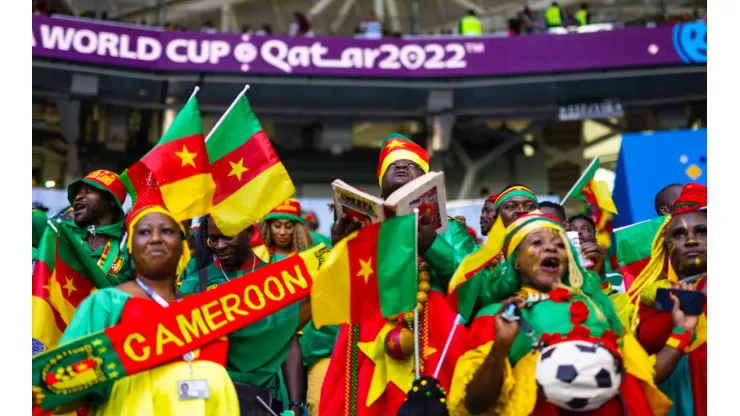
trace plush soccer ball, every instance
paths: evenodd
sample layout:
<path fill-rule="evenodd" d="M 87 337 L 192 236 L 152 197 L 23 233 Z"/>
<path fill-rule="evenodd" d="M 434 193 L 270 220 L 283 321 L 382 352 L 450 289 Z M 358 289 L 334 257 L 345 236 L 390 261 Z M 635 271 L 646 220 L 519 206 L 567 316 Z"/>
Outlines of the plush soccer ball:
<path fill-rule="evenodd" d="M 597 409 L 619 393 L 619 389 L 624 377 L 624 371 L 619 359 L 610 351 L 602 345 L 584 341 L 567 341 L 544 348 L 538 359 L 536 371 L 536 380 L 539 391 L 546 400 L 563 409 L 580 412 L 592 411 Z"/>

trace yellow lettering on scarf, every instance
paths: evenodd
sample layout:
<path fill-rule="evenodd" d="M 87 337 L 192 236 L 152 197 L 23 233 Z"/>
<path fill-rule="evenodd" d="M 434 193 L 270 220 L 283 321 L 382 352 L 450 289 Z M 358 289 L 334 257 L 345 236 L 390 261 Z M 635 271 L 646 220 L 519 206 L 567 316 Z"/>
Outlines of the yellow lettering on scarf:
<path fill-rule="evenodd" d="M 184 315 L 180 315 L 176 316 L 176 320 L 180 332 L 187 343 L 192 342 L 193 338 L 198 339 L 202 335 L 206 335 L 210 332 L 203 319 L 200 309 L 193 309 L 191 312 L 191 317 L 189 321 L 187 319 Z"/>
<path fill-rule="evenodd" d="M 184 345 L 183 341 L 178 338 L 168 329 L 164 325 L 160 323 L 157 328 L 156 347 L 156 355 L 161 355 L 165 344 L 173 342 L 179 347 L 181 347 Z"/>
<path fill-rule="evenodd" d="M 133 361 L 139 362 L 147 360 L 150 356 L 150 347 L 146 346 L 141 347 L 141 355 L 137 354 L 132 345 L 134 341 L 140 344 L 146 342 L 146 338 L 142 335 L 138 333 L 132 333 L 125 338 L 123 345 L 123 349 L 126 355 Z"/>
<path fill-rule="evenodd" d="M 259 310 L 265 307 L 266 302 L 264 296 L 258 287 L 253 285 L 245 287 L 244 296 L 244 300 L 248 307 L 254 310 Z M 250 292 L 254 292 L 257 298 L 257 305 L 250 298 Z"/>
<path fill-rule="evenodd" d="M 286 271 L 281 271 L 281 276 L 286 287 L 287 287 L 290 294 L 295 294 L 296 291 L 293 285 L 294 283 L 302 289 L 305 289 L 309 286 L 305 278 L 302 274 L 299 265 L 296 265 L 294 269 L 295 271 L 296 277 L 292 276 L 291 274 Z"/>
<path fill-rule="evenodd" d="M 233 315 L 234 312 L 238 315 L 247 316 L 250 312 L 239 309 L 241 303 L 241 299 L 238 295 L 232 294 L 228 294 L 220 298 L 220 302 L 226 317 L 229 321 L 233 321 L 236 319 Z M 234 302 L 234 305 L 229 305 L 228 300 L 233 298 Z"/>
<path fill-rule="evenodd" d="M 283 286 L 279 280 L 276 277 L 270 276 L 264 281 L 264 291 L 268 298 L 274 301 L 279 301 L 283 299 L 285 295 L 285 291 Z M 273 292 L 277 290 L 277 294 Z M 272 282 L 272 288 L 271 284 Z"/>
<path fill-rule="evenodd" d="M 223 320 L 217 323 L 214 322 L 214 318 L 223 315 L 223 311 L 220 309 L 213 312 L 209 310 L 218 305 L 219 301 L 215 300 L 201 307 L 206 323 L 211 331 L 214 331 L 227 324 L 227 320 Z"/>

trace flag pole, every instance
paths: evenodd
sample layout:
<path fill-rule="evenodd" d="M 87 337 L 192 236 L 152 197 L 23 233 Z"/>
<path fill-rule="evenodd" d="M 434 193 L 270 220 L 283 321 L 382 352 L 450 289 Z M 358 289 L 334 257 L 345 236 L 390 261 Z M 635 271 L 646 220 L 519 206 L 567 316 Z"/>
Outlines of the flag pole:
<path fill-rule="evenodd" d="M 211 130 L 208 135 L 205 139 L 205 142 L 207 142 L 223 121 L 226 116 L 233 108 L 239 100 L 246 92 L 250 87 L 248 83 L 244 88 L 238 95 L 221 117 Z"/>
<path fill-rule="evenodd" d="M 199 91 L 200 87 L 196 85 L 191 95 L 188 100 L 188 102 L 196 96 Z"/>
<path fill-rule="evenodd" d="M 420 368 L 419 345 L 419 312 L 418 307 L 416 304 L 414 307 L 414 360 L 416 379 L 420 378 Z M 414 222 L 415 226 L 414 241 L 415 239 L 414 250 L 414 262 L 416 269 L 416 274 L 418 277 L 418 237 L 419 215 L 419 210 L 418 207 L 414 209 L 415 220 Z"/>
<path fill-rule="evenodd" d="M 563 206 L 577 186 L 580 183 L 584 176 L 583 175 L 589 171 L 594 164 L 598 161 L 600 156 L 598 155 L 597 155 L 583 172 L 582 174 L 574 184 L 570 190 L 561 201 L 559 205 Z"/>
<path fill-rule="evenodd" d="M 437 379 L 439 373 L 441 369 L 443 362 L 445 358 L 458 325 L 462 319 L 462 315 L 457 314 L 450 332 L 447 339 L 441 355 L 434 373 L 433 378 Z"/>

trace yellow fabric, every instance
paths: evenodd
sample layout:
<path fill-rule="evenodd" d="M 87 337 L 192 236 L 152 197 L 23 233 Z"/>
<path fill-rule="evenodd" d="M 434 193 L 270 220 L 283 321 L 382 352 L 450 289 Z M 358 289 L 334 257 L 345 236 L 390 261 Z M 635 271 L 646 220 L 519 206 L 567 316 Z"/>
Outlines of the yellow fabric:
<path fill-rule="evenodd" d="M 161 194 L 165 204 L 177 222 L 206 215 L 212 207 L 212 200 L 215 189 L 215 185 L 210 172 L 191 176 L 166 185 L 160 185 Z"/>
<path fill-rule="evenodd" d="M 666 415 L 673 404 L 656 386 L 654 382 L 656 360 L 654 356 L 649 356 L 632 334 L 626 334 L 623 339 L 622 352 L 625 371 L 639 380 L 642 389 L 654 415 L 659 416 Z"/>
<path fill-rule="evenodd" d="M 238 416 L 240 412 L 234 385 L 223 366 L 209 361 L 194 361 L 193 366 L 194 374 L 190 375 L 190 366 L 184 362 L 177 362 L 165 365 L 118 380 L 113 385 L 110 397 L 105 403 L 91 412 L 90 416 L 179 416 L 183 415 L 196 416 L 200 415 L 204 416 L 213 415 Z M 210 399 L 201 399 L 179 400 L 178 381 L 199 380 L 207 379 L 210 392 Z"/>
<path fill-rule="evenodd" d="M 307 396 L 308 416 L 319 416 L 319 408 L 321 389 L 329 367 L 330 359 L 328 358 L 322 358 L 313 365 L 308 371 L 307 386 Z"/>
<path fill-rule="evenodd" d="M 555 6 L 550 6 L 552 7 L 547 8 L 545 12 L 545 19 L 546 23 L 550 26 L 560 26 L 562 22 L 561 17 L 561 11 L 559 7 Z"/>
<path fill-rule="evenodd" d="M 167 208 L 157 205 L 153 205 L 155 206 L 150 206 L 143 209 L 137 213 L 135 215 L 129 223 L 127 229 L 127 242 L 128 252 L 131 253 L 132 249 L 133 230 L 136 224 L 146 215 L 152 213 L 160 213 L 169 217 L 173 219 L 177 224 L 179 228 L 184 234 L 188 234 L 185 228 L 182 223 L 177 220 Z M 189 248 L 188 251 L 189 254 Z"/>
<path fill-rule="evenodd" d="M 455 271 L 448 285 L 448 293 L 452 293 L 462 284 L 468 280 L 468 275 L 474 271 L 482 269 L 484 265 L 489 264 L 502 250 L 506 234 L 506 229 L 503 225 L 502 216 L 498 217 L 488 234 L 486 243 L 477 251 L 465 257 L 458 267 Z"/>
<path fill-rule="evenodd" d="M 707 319 L 706 315 L 702 313 L 699 317 L 695 331 L 695 338 L 691 345 L 688 347 L 687 352 L 691 352 L 707 342 Z"/>
<path fill-rule="evenodd" d="M 61 339 L 62 333 L 56 324 L 53 309 L 49 302 L 37 296 L 32 296 L 32 330 L 33 338 L 43 343 L 49 349 L 56 347 Z"/>
<path fill-rule="evenodd" d="M 482 24 L 480 20 L 476 17 L 472 16 L 466 16 L 462 18 L 461 25 L 461 35 L 482 35 Z"/>
<path fill-rule="evenodd" d="M 537 230 L 544 229 L 550 229 L 558 232 L 563 231 L 563 227 L 555 223 L 545 219 L 539 220 L 533 220 L 531 218 L 522 217 L 522 221 L 532 221 L 517 230 L 511 237 L 507 246 L 505 255 L 507 259 L 528 235 Z M 507 229 L 507 235 L 509 234 L 520 225 L 518 221 L 514 221 Z M 565 243 L 569 242 L 566 238 Z"/>
<path fill-rule="evenodd" d="M 591 180 L 591 190 L 593 194 L 597 201 L 597 205 L 600 209 L 614 214 L 618 214 L 616 207 L 611 195 L 607 182 L 603 181 L 599 181 Z"/>
<path fill-rule="evenodd" d="M 284 165 L 278 162 L 265 170 L 253 179 L 243 184 L 241 188 L 217 204 L 212 209 L 211 214 L 217 227 L 227 236 L 235 236 L 245 229 L 263 218 L 276 206 L 280 204 L 295 193 L 295 188 Z"/>
<path fill-rule="evenodd" d="M 658 280 L 647 286 L 643 289 L 640 295 L 640 301 L 646 305 L 652 307 L 655 303 L 658 289 L 671 289 L 671 282 L 667 280 Z"/>
<path fill-rule="evenodd" d="M 311 300 L 312 318 L 317 329 L 327 325 L 335 325 L 350 322 L 351 300 L 351 282 L 348 245 L 350 241 L 357 237 L 359 232 L 355 231 L 332 248 L 325 264 L 321 266 L 321 270 L 314 280 L 311 290 Z M 332 273 L 326 273 L 329 269 Z"/>
<path fill-rule="evenodd" d="M 400 149 L 394 150 L 387 154 L 382 163 L 379 178 L 379 182 L 382 186 L 382 179 L 388 167 L 393 163 L 400 160 L 408 160 L 415 163 L 420 166 L 425 173 L 429 172 L 429 164 L 421 158 L 417 153 L 401 148 Z"/>
<path fill-rule="evenodd" d="M 496 404 L 481 415 L 525 416 L 531 414 L 535 406 L 537 398 L 537 390 L 534 376 L 539 353 L 529 353 L 521 359 L 513 370 L 507 358 L 500 394 Z M 468 351 L 457 361 L 448 398 L 448 409 L 451 416 L 466 416 L 470 415 L 465 406 L 466 391 L 467 387 L 486 358 L 491 352 L 493 340 L 474 349 Z"/>

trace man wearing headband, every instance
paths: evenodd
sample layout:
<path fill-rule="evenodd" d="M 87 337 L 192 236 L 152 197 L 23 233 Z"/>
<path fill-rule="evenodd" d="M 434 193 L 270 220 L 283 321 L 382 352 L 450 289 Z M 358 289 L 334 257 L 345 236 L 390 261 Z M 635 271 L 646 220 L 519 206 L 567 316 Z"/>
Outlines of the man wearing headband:
<path fill-rule="evenodd" d="M 538 202 L 536 197 L 530 189 L 522 185 L 515 184 L 507 186 L 496 198 L 494 202 L 495 217 L 501 216 L 504 226 L 507 227 L 518 218 L 528 213 L 538 209 Z"/>
<path fill-rule="evenodd" d="M 338 391 L 331 387 L 337 383 L 325 383 L 322 392 L 320 413 L 324 415 L 348 414 L 346 405 L 354 400 L 354 408 L 366 415 L 395 415 L 405 398 L 405 391 L 391 387 L 386 376 L 390 370 L 386 363 L 393 361 L 410 365 L 414 358 L 401 353 L 390 355 L 388 346 L 399 345 L 399 340 L 381 336 L 382 331 L 395 331 L 386 334 L 404 332 L 399 321 L 408 322 L 413 320 L 413 313 L 409 312 L 401 316 L 371 319 L 359 325 L 342 325 L 325 380 L 340 380 L 356 370 L 361 380 L 354 386 L 344 386 Z M 455 219 L 449 217 L 449 229 L 440 235 L 436 233 L 433 226 L 422 216 L 418 230 L 418 253 L 419 269 L 417 298 L 419 314 L 419 333 L 422 334 L 420 364 L 429 372 L 436 368 L 457 313 L 450 308 L 445 295 L 448 282 L 463 259 L 478 249 L 465 226 Z M 379 158 L 377 172 L 382 197 L 386 198 L 405 184 L 429 172 L 429 154 L 410 139 L 394 132 L 383 140 Z M 444 387 L 448 388 L 456 357 L 463 348 L 465 329 L 461 324 L 456 332 L 438 378 Z M 333 244 L 362 226 L 345 217 L 338 219 L 332 231 Z M 371 358 L 359 348 L 366 352 L 369 347 L 376 351 L 385 351 L 381 357 Z M 410 372 L 402 381 L 394 380 L 405 385 L 404 390 L 411 387 L 413 377 Z M 376 388 L 380 384 L 384 385 L 382 389 Z"/>
<path fill-rule="evenodd" d="M 126 250 L 120 250 L 121 240 L 124 233 L 124 219 L 122 207 L 127 195 L 126 187 L 115 173 L 104 170 L 98 170 L 89 174 L 84 178 L 73 183 L 68 188 L 68 199 L 73 209 L 74 221 L 64 222 L 65 226 L 69 226 L 85 249 L 109 277 L 118 282 L 129 280 L 132 276 L 133 267 Z"/>
<path fill-rule="evenodd" d="M 688 183 L 683 188 L 672 209 L 654 238 L 650 261 L 633 283 L 626 294 L 621 294 L 615 303 L 622 306 L 620 313 L 623 320 L 630 324 L 628 328 L 634 330 L 639 341 L 649 354 L 654 354 L 663 359 L 663 365 L 658 366 L 658 379 L 662 382 L 659 387 L 674 403 L 675 414 L 682 416 L 707 415 L 707 409 L 707 274 L 707 187 L 696 183 Z M 674 292 L 670 296 L 672 305 L 663 305 L 664 301 L 659 298 L 661 290 L 679 289 L 680 295 Z M 671 317 L 677 313 L 683 316 L 683 324 L 677 325 Z"/>

